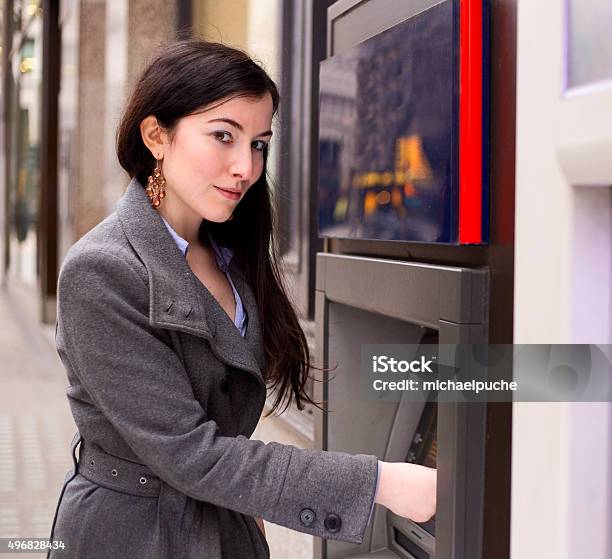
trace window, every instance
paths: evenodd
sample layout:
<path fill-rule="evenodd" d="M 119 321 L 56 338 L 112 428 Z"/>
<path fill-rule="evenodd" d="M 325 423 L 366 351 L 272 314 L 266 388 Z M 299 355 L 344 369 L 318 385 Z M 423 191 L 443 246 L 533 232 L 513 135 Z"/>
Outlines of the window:
<path fill-rule="evenodd" d="M 605 81 L 612 81 L 612 41 L 610 41 L 610 30 L 612 26 L 612 2 L 608 0 L 567 0 L 567 56 L 567 86 L 572 88 Z"/>
<path fill-rule="evenodd" d="M 12 91 L 12 106 L 8 109 L 11 116 L 9 153 L 10 167 L 8 215 L 9 229 L 9 267 L 13 275 L 35 288 L 38 274 L 37 263 L 37 237 L 40 182 L 40 159 L 41 114 L 42 100 L 41 96 L 42 74 L 42 13 L 38 2 L 26 1 L 14 4 L 14 17 L 15 33 L 13 39 L 14 49 L 10 56 L 10 75 Z"/>

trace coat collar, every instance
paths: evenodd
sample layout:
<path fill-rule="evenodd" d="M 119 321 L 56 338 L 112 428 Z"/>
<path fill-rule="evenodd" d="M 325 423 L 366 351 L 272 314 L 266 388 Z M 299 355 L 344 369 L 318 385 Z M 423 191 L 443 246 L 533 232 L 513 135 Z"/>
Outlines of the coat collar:
<path fill-rule="evenodd" d="M 248 324 L 245 339 L 241 336 L 237 328 L 216 300 L 195 275 L 164 224 L 160 215 L 152 206 L 140 182 L 134 177 L 117 205 L 118 219 L 129 242 L 147 269 L 149 282 L 149 321 L 151 326 L 182 331 L 207 339 L 218 358 L 230 366 L 249 371 L 265 386 L 262 374 L 265 364 L 263 341 L 255 298 L 240 269 L 236 258 L 232 259 L 228 271 L 241 298 L 248 317 Z"/>

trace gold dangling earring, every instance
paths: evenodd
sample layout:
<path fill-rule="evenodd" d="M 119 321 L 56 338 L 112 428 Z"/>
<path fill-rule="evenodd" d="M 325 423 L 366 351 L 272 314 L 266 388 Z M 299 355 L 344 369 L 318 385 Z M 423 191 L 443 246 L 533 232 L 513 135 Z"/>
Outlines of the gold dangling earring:
<path fill-rule="evenodd" d="M 162 199 L 166 197 L 165 186 L 166 181 L 162 172 L 160 163 L 161 159 L 156 158 L 155 166 L 152 174 L 148 178 L 146 190 L 146 193 L 150 200 L 153 207 L 156 208 L 160 205 Z"/>

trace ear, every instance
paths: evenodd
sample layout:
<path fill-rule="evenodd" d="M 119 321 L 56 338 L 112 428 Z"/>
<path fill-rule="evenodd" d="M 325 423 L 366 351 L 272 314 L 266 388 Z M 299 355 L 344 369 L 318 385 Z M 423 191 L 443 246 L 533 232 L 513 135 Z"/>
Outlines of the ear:
<path fill-rule="evenodd" d="M 140 124 L 140 130 L 143 141 L 145 145 L 151 152 L 154 158 L 159 159 L 163 159 L 164 155 L 164 150 L 168 144 L 168 134 L 163 131 L 154 115 L 150 115 L 145 117 Z"/>

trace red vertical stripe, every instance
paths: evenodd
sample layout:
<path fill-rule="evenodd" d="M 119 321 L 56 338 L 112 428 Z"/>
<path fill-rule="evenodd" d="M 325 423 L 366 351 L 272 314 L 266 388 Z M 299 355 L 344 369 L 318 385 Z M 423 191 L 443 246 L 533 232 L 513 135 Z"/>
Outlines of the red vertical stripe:
<path fill-rule="evenodd" d="M 478 243 L 482 241 L 482 146 L 483 34 L 483 13 L 482 0 L 460 0 L 460 90 L 459 139 L 460 143 L 459 156 L 459 243 Z"/>

